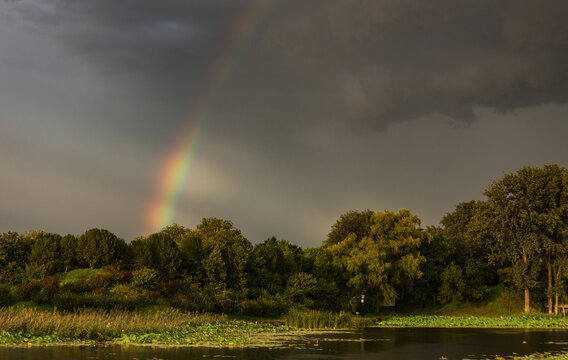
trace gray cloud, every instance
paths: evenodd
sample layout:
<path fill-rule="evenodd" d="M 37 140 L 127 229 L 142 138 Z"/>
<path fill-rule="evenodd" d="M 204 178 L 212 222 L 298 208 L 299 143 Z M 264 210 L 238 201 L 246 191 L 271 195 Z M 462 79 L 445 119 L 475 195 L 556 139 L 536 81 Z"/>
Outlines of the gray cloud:
<path fill-rule="evenodd" d="M 395 209 L 408 206 L 432 225 L 457 202 L 481 197 L 483 187 L 492 179 L 526 164 L 539 165 L 554 161 L 565 167 L 565 123 L 568 95 L 568 5 L 565 1 L 367 0 L 272 0 L 247 37 L 239 39 L 236 24 L 251 2 L 239 0 L 120 0 L 0 1 L 0 163 L 8 174 L 0 178 L 0 230 L 41 228 L 61 232 L 79 232 L 90 226 L 106 227 L 129 240 L 140 234 L 145 210 L 152 197 L 163 159 L 214 77 L 214 66 L 222 58 L 231 68 L 215 92 L 215 102 L 205 121 L 205 131 L 173 221 L 193 227 L 203 215 L 231 218 L 254 242 L 275 235 L 303 245 L 318 246 L 338 214 L 351 209 Z M 226 51 L 234 40 L 241 40 L 233 54 Z"/>
<path fill-rule="evenodd" d="M 224 101 L 234 112 L 234 123 L 226 125 L 231 129 L 263 126 L 261 118 L 271 114 L 273 108 L 290 108 L 303 115 L 300 124 L 295 115 L 284 119 L 292 131 L 305 127 L 305 117 L 312 122 L 348 122 L 353 127 L 383 130 L 393 123 L 413 119 L 436 112 L 467 123 L 475 119 L 473 109 L 478 106 L 490 107 L 503 111 L 552 102 L 563 103 L 568 100 L 568 17 L 568 4 L 563 0 L 533 1 L 472 1 L 364 0 L 355 3 L 340 0 L 320 1 L 274 1 L 241 59 L 234 81 L 226 90 Z M 60 1 L 48 5 L 23 1 L 16 6 L 23 17 L 43 31 L 49 30 L 78 60 L 92 63 L 106 75 L 120 78 L 128 88 L 154 102 L 165 103 L 172 109 L 167 121 L 177 121 L 209 81 L 212 64 L 223 51 L 235 20 L 247 5 L 240 1 L 83 1 Z M 243 107 L 249 115 L 250 105 L 254 105 L 257 116 L 243 116 Z"/>
<path fill-rule="evenodd" d="M 553 102 L 565 103 L 568 98 L 568 21 L 568 4 L 563 1 L 509 1 L 505 2 L 483 1 L 386 1 L 366 0 L 355 3 L 331 0 L 324 5 L 316 2 L 287 2 L 288 15 L 276 20 L 270 27 L 268 41 L 274 51 L 279 52 L 291 64 L 305 72 L 326 79 L 327 92 L 345 117 L 362 121 L 382 129 L 394 122 L 412 119 L 435 112 L 451 116 L 457 120 L 468 121 L 475 119 L 473 109 L 478 106 L 492 107 L 500 111 L 510 111 L 517 108 Z M 335 80 L 335 86 L 329 86 L 329 79 Z"/>

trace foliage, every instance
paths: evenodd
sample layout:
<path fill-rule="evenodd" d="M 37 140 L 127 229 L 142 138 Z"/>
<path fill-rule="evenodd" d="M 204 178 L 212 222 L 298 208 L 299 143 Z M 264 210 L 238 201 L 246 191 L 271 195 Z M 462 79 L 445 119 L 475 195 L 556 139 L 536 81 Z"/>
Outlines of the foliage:
<path fill-rule="evenodd" d="M 29 242 L 31 247 L 28 261 L 31 266 L 42 267 L 45 275 L 51 275 L 60 269 L 60 244 L 61 236 L 59 235 L 40 231 L 38 232 L 31 232 L 25 235 Z"/>
<path fill-rule="evenodd" d="M 529 298 L 529 291 L 536 288 L 538 283 L 539 260 L 548 246 L 552 249 L 551 241 L 545 235 L 562 233 L 566 223 L 565 210 L 568 194 L 568 186 L 566 186 L 566 172 L 555 165 L 548 165 L 542 168 L 523 167 L 514 174 L 507 174 L 502 178 L 492 183 L 484 193 L 488 198 L 489 210 L 486 222 L 492 231 L 493 237 L 491 259 L 504 267 L 502 273 L 517 289 L 524 289 L 525 295 L 525 312 L 530 311 Z"/>
<path fill-rule="evenodd" d="M 167 232 L 160 232 L 147 237 L 138 239 L 134 245 L 134 257 L 137 268 L 146 267 L 156 270 L 157 276 L 163 279 L 172 279 L 178 277 L 180 273 L 182 262 L 180 252 L 176 243 Z"/>
<path fill-rule="evenodd" d="M 332 227 L 331 231 L 327 236 L 327 238 L 324 242 L 323 247 L 328 247 L 340 243 L 350 235 L 353 234 L 358 239 L 362 239 L 370 235 L 370 233 L 373 211 L 369 210 L 362 211 L 349 211 L 339 216 L 340 217 Z"/>
<path fill-rule="evenodd" d="M 87 265 L 91 268 L 97 268 L 108 265 L 119 263 L 124 255 L 126 246 L 125 242 L 107 230 L 94 228 L 87 231 L 78 237 L 78 249 L 80 249 L 80 254 L 78 254 Z"/>
<path fill-rule="evenodd" d="M 462 275 L 463 273 L 461 269 L 453 263 L 449 264 L 441 275 L 442 284 L 438 296 L 438 300 L 443 304 L 451 302 L 451 303 L 455 303 L 459 302 L 463 300 L 463 294 L 465 290 L 465 283 Z"/>
<path fill-rule="evenodd" d="M 16 294 L 19 299 L 24 301 L 28 300 L 32 300 L 33 297 L 38 294 L 41 289 L 41 285 L 39 282 L 35 281 L 31 281 L 25 283 L 19 284 L 16 286 L 15 291 Z"/>
<path fill-rule="evenodd" d="M 418 250 L 420 243 L 420 234 L 417 226 L 420 222 L 418 217 L 403 209 L 396 213 L 388 211 L 374 213 L 370 222 L 369 236 L 359 239 L 355 233 L 351 233 L 342 241 L 325 249 L 333 256 L 333 261 L 343 267 L 349 275 L 347 286 L 351 288 L 354 296 L 359 297 L 359 294 L 366 294 L 367 303 L 377 310 L 384 304 L 393 303 L 404 290 L 412 286 L 414 280 L 423 276 L 419 265 L 425 260 Z"/>
<path fill-rule="evenodd" d="M 0 237 L 0 262 L 1 282 L 8 284 L 18 283 L 21 278 L 24 267 L 28 260 L 29 252 L 29 245 L 17 232 L 9 232 L 7 233 L 3 233 Z"/>
<path fill-rule="evenodd" d="M 232 291 L 237 298 L 243 298 L 246 294 L 246 278 L 245 267 L 247 254 L 252 250 L 252 245 L 242 234 L 240 230 L 234 228 L 231 221 L 214 218 L 204 218 L 197 227 L 196 234 L 199 238 L 202 245 L 201 249 L 203 257 L 201 261 L 201 265 L 203 270 L 202 276 L 202 280 L 205 285 L 210 287 L 214 285 L 220 292 Z"/>
<path fill-rule="evenodd" d="M 278 240 L 274 237 L 272 237 L 255 246 L 247 255 L 246 266 L 247 285 L 253 292 L 258 292 L 258 288 L 266 290 L 271 294 L 281 293 L 285 288 L 289 278 L 297 273 L 301 266 L 302 252 L 300 248 L 283 240 Z"/>
<path fill-rule="evenodd" d="M 81 260 L 78 256 L 78 240 L 74 235 L 68 234 L 61 238 L 60 243 L 60 254 L 61 264 L 65 272 L 78 267 L 81 265 Z"/>
<path fill-rule="evenodd" d="M 158 273 L 155 269 L 144 268 L 134 272 L 132 276 L 132 285 L 136 288 L 142 290 L 156 290 L 158 283 Z"/>
<path fill-rule="evenodd" d="M 517 299 L 524 292 L 527 311 L 531 300 L 533 309 L 552 309 L 553 301 L 559 304 L 568 302 L 568 172 L 557 165 L 547 165 L 541 168 L 526 167 L 493 182 L 486 189 L 487 200 L 462 202 L 442 218 L 440 227 L 419 228 L 420 219 L 408 210 L 392 211 L 349 211 L 340 215 L 320 247 L 304 249 L 287 241 L 271 237 L 253 247 L 231 221 L 217 218 L 204 218 L 194 229 L 174 224 L 146 237 L 140 237 L 128 244 L 106 229 L 91 229 L 78 236 L 32 231 L 22 234 L 11 232 L 0 234 L 0 290 L 0 304 L 9 304 L 16 298 L 45 306 L 52 305 L 70 310 L 83 307 L 131 309 L 146 305 L 172 306 L 191 311 L 223 312 L 269 316 L 281 314 L 294 307 L 327 311 L 379 312 L 384 305 L 397 305 L 397 310 L 413 307 L 428 311 L 433 308 L 442 311 L 492 311 L 488 308 L 494 305 L 494 288 L 508 286 L 511 306 L 504 306 L 510 312 L 516 311 Z"/>

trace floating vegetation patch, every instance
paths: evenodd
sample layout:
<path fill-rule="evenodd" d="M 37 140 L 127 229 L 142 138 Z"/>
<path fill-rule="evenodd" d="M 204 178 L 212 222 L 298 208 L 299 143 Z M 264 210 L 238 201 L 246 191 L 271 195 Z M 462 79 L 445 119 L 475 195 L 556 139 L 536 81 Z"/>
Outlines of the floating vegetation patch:
<path fill-rule="evenodd" d="M 393 316 L 387 319 L 379 320 L 376 325 L 380 327 L 479 327 L 494 328 L 503 327 L 526 328 L 564 328 L 568 327 L 568 320 L 562 317 L 543 315 L 528 315 L 492 317 L 456 316 L 435 316 Z"/>

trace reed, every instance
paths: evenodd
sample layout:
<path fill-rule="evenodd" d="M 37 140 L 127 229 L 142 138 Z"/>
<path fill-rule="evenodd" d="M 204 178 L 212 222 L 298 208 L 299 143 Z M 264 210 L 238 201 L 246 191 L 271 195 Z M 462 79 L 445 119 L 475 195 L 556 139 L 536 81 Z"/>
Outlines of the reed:
<path fill-rule="evenodd" d="M 174 331 L 186 327 L 190 324 L 201 324 L 217 322 L 227 322 L 227 317 L 220 315 L 189 313 L 169 308 L 152 311 L 137 311 L 133 312 L 121 311 L 104 311 L 89 309 L 82 310 L 75 312 L 60 312 L 31 308 L 2 308 L 0 312 L 0 329 L 10 332 L 19 332 L 31 336 L 40 336 L 48 334 L 55 334 L 60 337 L 65 338 L 90 339 L 107 338 L 115 338 L 124 333 L 131 333 L 135 334 Z"/>
<path fill-rule="evenodd" d="M 310 310 L 291 309 L 285 316 L 285 321 L 288 326 L 296 327 L 306 329 L 329 329 L 352 328 L 357 328 L 371 325 L 375 322 L 371 319 L 356 317 L 349 313 L 334 313 L 330 311 Z"/>

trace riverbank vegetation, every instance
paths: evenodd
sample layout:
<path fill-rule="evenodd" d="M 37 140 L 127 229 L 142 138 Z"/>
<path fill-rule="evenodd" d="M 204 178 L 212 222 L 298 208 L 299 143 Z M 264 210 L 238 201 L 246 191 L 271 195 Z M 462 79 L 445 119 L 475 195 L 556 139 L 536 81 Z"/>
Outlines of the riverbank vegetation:
<path fill-rule="evenodd" d="M 480 316 L 439 316 L 435 315 L 425 316 L 418 315 L 404 316 L 393 316 L 378 321 L 375 326 L 384 327 L 457 327 L 480 328 L 562 328 L 568 327 L 568 320 L 564 317 L 551 316 L 543 314 L 538 315 L 518 315 L 494 317 Z"/>
<path fill-rule="evenodd" d="M 91 344 L 99 342 L 111 342 L 129 344 L 202 345 L 242 345 L 254 343 L 253 335 L 261 333 L 275 333 L 296 330 L 295 328 L 279 324 L 275 325 L 269 322 L 231 320 L 226 315 L 186 313 L 175 309 L 168 308 L 156 310 L 136 311 L 123 311 L 119 310 L 107 311 L 88 309 L 72 312 L 61 312 L 34 308 L 19 307 L 0 310 L 0 343 L 9 344 L 23 344 L 66 343 Z"/>
<path fill-rule="evenodd" d="M 542 167 L 525 167 L 491 183 L 484 192 L 485 200 L 462 202 L 441 220 L 441 226 L 421 228 L 419 217 L 405 209 L 397 211 L 350 211 L 340 215 L 320 247 L 303 249 L 291 242 L 272 237 L 254 245 L 228 220 L 206 217 L 194 229 L 174 224 L 156 233 L 127 242 L 105 229 L 91 229 L 80 235 L 62 235 L 40 231 L 31 231 L 26 233 L 6 232 L 0 236 L 0 305 L 9 307 L 20 303 L 68 313 L 93 309 L 108 311 L 138 311 L 156 306 L 177 309 L 185 313 L 206 313 L 283 318 L 294 326 L 309 327 L 360 321 L 356 314 L 380 313 L 385 310 L 408 313 L 465 312 L 477 311 L 476 316 L 504 316 L 524 312 L 562 312 L 561 304 L 567 302 L 568 256 L 568 177 L 566 169 L 553 164 Z M 302 311 L 304 315 L 295 320 L 295 309 Z"/>

